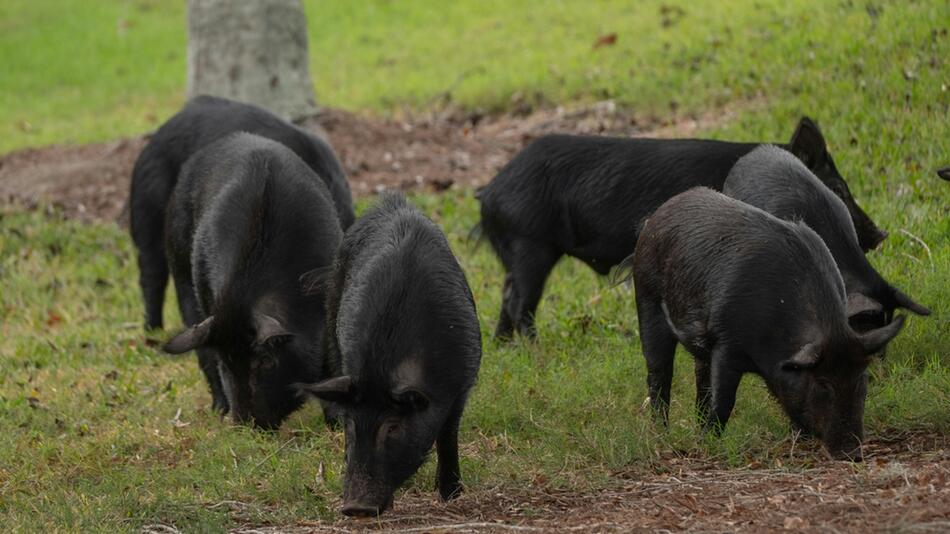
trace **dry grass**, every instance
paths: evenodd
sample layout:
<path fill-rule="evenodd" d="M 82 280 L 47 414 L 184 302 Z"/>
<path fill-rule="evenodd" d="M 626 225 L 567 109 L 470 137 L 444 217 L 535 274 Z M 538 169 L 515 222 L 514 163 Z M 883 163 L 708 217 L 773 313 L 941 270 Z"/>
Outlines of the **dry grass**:
<path fill-rule="evenodd" d="M 945 532 L 950 526 L 950 436 L 919 433 L 878 437 L 866 444 L 866 460 L 863 464 L 823 461 L 806 468 L 820 452 L 814 442 L 785 441 L 787 466 L 780 459 L 769 466 L 751 464 L 741 468 L 728 468 L 708 459 L 672 456 L 664 459 L 653 472 L 618 473 L 615 485 L 585 492 L 549 487 L 542 483 L 525 488 L 499 487 L 471 489 L 453 503 L 439 504 L 431 493 L 411 489 L 398 499 L 395 510 L 376 520 L 303 521 L 294 525 L 238 527 L 235 532 L 322 532 L 351 533 L 368 531 L 391 532 L 617 532 L 670 530 L 752 532 L 788 530 L 844 532 L 858 530 L 924 532 Z"/>

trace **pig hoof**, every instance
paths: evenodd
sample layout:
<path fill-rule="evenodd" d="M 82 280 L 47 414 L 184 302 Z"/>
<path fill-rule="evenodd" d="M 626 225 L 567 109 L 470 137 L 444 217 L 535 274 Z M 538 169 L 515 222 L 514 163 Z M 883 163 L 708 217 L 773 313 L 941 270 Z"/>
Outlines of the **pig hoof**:
<path fill-rule="evenodd" d="M 443 501 L 449 501 L 460 497 L 463 492 L 463 486 L 459 483 L 452 483 L 454 484 L 439 485 L 439 490 L 440 496 Z"/>
<path fill-rule="evenodd" d="M 497 341 L 504 342 L 508 342 L 512 340 L 513 334 L 513 329 L 509 327 L 504 327 L 500 324 L 496 329 L 494 336 Z"/>
<path fill-rule="evenodd" d="M 229 406 L 226 400 L 215 399 L 217 400 L 213 400 L 212 407 L 212 411 L 218 414 L 223 417 L 228 414 L 229 410 Z"/>
<path fill-rule="evenodd" d="M 375 506 L 365 506 L 357 504 L 350 504 L 343 507 L 342 512 L 345 515 L 349 517 L 365 518 L 370 517 L 375 517 L 380 515 L 381 510 Z"/>

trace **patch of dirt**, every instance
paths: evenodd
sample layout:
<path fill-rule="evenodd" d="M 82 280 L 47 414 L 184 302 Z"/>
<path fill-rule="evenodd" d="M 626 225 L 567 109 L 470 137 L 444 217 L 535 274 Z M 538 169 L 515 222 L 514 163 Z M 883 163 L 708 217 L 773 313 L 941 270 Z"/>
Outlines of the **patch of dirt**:
<path fill-rule="evenodd" d="M 60 207 L 66 216 L 85 220 L 102 219 L 116 219 L 122 211 L 128 192 L 132 166 L 145 144 L 143 136 L 106 143 L 72 146 L 53 146 L 15 151 L 0 158 L 0 202 L 22 204 L 32 208 L 41 203 L 48 203 Z"/>
<path fill-rule="evenodd" d="M 616 532 L 649 531 L 764 532 L 776 531 L 841 532 L 873 531 L 950 532 L 950 437 L 927 433 L 875 438 L 865 445 L 865 463 L 819 461 L 810 467 L 762 467 L 728 468 L 707 460 L 681 457 L 663 458 L 662 470 L 649 473 L 618 473 L 615 486 L 598 491 L 581 492 L 544 488 L 474 490 L 448 504 L 439 503 L 433 493 L 411 491 L 396 498 L 395 509 L 377 520 L 314 521 L 282 526 L 244 526 L 235 532 L 344 533 L 368 531 L 453 533 L 464 532 Z M 792 464 L 807 465 L 820 454 L 816 444 L 788 444 L 786 454 Z"/>
<path fill-rule="evenodd" d="M 485 183 L 526 143 L 541 135 L 556 132 L 588 134 L 686 136 L 730 118 L 734 111 L 726 109 L 696 117 L 665 120 L 649 117 L 641 119 L 618 107 L 611 100 L 574 109 L 557 108 L 538 111 L 527 115 L 478 116 L 455 113 L 438 113 L 400 119 L 367 117 L 329 108 L 302 125 L 319 133 L 325 132 L 346 169 L 354 194 L 361 197 L 387 188 L 440 191 L 452 187 L 474 187 Z M 44 203 L 60 207 L 67 217 L 84 220 L 111 219 L 124 224 L 128 214 L 124 212 L 132 166 L 148 139 L 141 136 L 106 143 L 75 146 L 54 146 L 16 151 L 0 157 L 0 203 L 14 203 L 31 207 Z"/>

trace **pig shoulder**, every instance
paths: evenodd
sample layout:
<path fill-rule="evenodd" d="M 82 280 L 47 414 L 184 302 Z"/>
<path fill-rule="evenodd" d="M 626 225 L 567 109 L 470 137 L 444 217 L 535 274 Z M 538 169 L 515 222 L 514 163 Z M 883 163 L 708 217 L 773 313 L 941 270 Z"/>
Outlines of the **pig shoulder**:
<path fill-rule="evenodd" d="M 763 211 L 705 188 L 696 188 L 675 197 L 665 204 L 648 220 L 633 260 L 633 267 L 639 290 L 642 285 L 665 302 L 671 322 L 684 328 L 698 321 L 704 324 L 704 332 L 720 329 L 733 330 L 732 323 L 782 315 L 777 303 L 790 308 L 797 305 L 821 312 L 821 316 L 835 317 L 844 299 L 844 285 L 829 251 L 818 235 L 804 224 L 782 221 Z M 830 309 L 822 303 L 831 299 Z"/>
<path fill-rule="evenodd" d="M 763 145 L 739 160 L 730 172 L 722 191 L 729 196 L 757 207 L 781 219 L 804 221 L 820 236 L 839 260 L 846 254 L 863 256 L 858 244 L 858 237 L 846 205 L 797 158 L 789 152 L 773 145 Z"/>
<path fill-rule="evenodd" d="M 279 143 L 252 134 L 238 133 L 223 138 L 200 151 L 186 164 L 179 187 L 189 197 L 188 206 L 198 218 L 195 239 L 202 243 L 200 250 L 218 256 L 234 257 L 252 255 L 260 257 L 254 265 L 279 265 L 298 276 L 315 265 L 328 265 L 332 262 L 333 252 L 342 235 L 334 205 L 325 184 L 296 154 Z M 226 268 L 210 257 L 200 263 L 212 270 Z"/>
<path fill-rule="evenodd" d="M 360 374 L 354 367 L 366 364 L 347 355 L 393 354 L 392 350 L 372 350 L 373 346 L 381 347 L 402 344 L 405 350 L 394 352 L 423 358 L 423 364 L 441 375 L 449 368 L 460 368 L 459 378 L 469 385 L 474 378 L 480 356 L 480 336 L 473 298 L 463 273 L 444 236 L 435 225 L 407 203 L 401 195 L 386 195 L 347 232 L 338 262 L 336 281 L 343 285 L 335 290 L 339 305 L 332 320 L 346 373 Z M 373 362 L 393 367 L 398 362 Z"/>

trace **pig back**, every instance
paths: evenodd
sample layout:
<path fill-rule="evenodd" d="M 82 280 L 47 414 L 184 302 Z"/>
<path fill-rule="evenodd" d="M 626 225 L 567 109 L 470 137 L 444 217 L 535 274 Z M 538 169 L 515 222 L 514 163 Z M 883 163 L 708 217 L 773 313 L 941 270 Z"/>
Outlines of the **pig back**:
<path fill-rule="evenodd" d="M 766 332 L 779 336 L 808 326 L 803 324 L 788 325 L 792 317 L 805 316 L 809 325 L 823 323 L 837 325 L 844 320 L 844 285 L 830 252 L 818 236 L 804 224 L 782 221 L 760 210 L 705 188 L 696 188 L 674 197 L 655 212 L 646 223 L 633 262 L 638 291 L 641 286 L 663 299 L 673 324 L 701 323 L 710 334 L 733 336 Z M 769 325 L 765 330 L 752 325 Z"/>
<path fill-rule="evenodd" d="M 444 236 L 434 224 L 409 205 L 401 195 L 384 195 L 375 207 L 357 221 L 346 234 L 338 259 L 330 293 L 328 316 L 332 338 L 338 349 L 342 373 L 362 379 L 385 382 L 402 361 L 411 357 L 424 368 L 426 376 L 441 376 L 439 387 L 447 392 L 467 391 L 474 383 L 481 356 L 481 338 L 473 298 L 465 277 Z"/>

